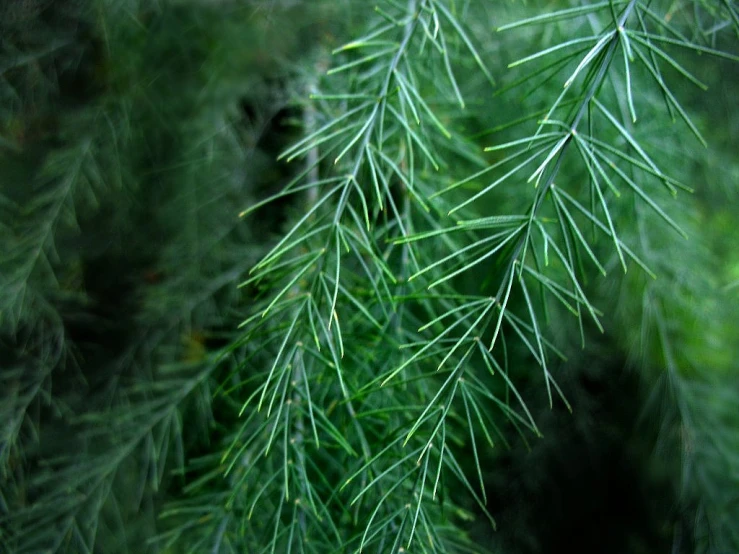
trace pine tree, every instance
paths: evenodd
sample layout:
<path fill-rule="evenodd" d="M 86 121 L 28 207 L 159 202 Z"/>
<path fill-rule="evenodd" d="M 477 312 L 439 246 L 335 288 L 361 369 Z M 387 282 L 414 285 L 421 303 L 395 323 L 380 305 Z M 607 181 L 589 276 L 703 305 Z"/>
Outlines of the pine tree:
<path fill-rule="evenodd" d="M 732 218 L 739 174 L 735 151 L 739 8 L 729 0 L 492 3 L 452 0 L 382 0 L 377 2 L 63 0 L 15 3 L 0 9 L 0 364 L 0 550 L 15 553 L 50 552 L 544 552 L 548 551 L 725 552 L 739 551 L 739 395 L 735 312 L 739 266 Z"/>

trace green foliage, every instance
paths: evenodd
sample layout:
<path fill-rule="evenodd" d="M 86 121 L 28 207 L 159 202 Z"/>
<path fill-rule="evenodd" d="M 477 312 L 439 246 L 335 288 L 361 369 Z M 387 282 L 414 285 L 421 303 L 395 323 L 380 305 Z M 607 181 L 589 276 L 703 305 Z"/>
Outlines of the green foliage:
<path fill-rule="evenodd" d="M 737 252 L 729 206 L 737 200 L 736 126 L 737 8 L 733 2 L 541 2 L 528 5 L 442 0 L 343 2 L 67 1 L 4 7 L 0 61 L 0 470 L 0 549 L 10 552 L 541 552 L 560 543 L 575 551 L 728 552 L 739 549 L 739 480 L 737 326 Z M 619 495 L 601 535 L 556 538 L 581 523 L 544 514 L 542 493 L 563 513 L 593 518 L 583 503 L 614 501 L 594 496 L 605 479 L 622 480 L 640 492 Z"/>

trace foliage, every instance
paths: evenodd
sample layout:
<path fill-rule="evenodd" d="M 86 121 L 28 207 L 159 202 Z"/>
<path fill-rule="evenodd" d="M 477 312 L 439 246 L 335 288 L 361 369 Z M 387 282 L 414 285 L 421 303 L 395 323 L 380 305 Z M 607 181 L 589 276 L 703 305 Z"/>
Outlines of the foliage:
<path fill-rule="evenodd" d="M 349 2 L 66 1 L 21 3 L 4 10 L 0 67 L 0 345 L 0 547 L 9 552 L 541 552 L 556 545 L 563 526 L 582 536 L 561 543 L 574 550 L 727 552 L 739 549 L 736 326 L 737 260 L 730 205 L 737 200 L 736 121 L 737 6 L 730 1 L 488 3 L 450 0 L 383 0 L 374 5 Z M 612 511 L 610 535 L 584 534 L 572 516 L 554 521 L 528 499 L 545 493 L 563 513 L 595 518 L 584 506 L 612 502 L 593 493 L 605 479 L 624 479 L 635 491 L 617 494 Z"/>

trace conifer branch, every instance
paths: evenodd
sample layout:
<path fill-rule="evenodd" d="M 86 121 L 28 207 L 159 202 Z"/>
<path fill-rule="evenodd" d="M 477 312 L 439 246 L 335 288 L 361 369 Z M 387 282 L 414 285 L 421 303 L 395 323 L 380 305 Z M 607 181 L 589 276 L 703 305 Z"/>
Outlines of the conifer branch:
<path fill-rule="evenodd" d="M 737 550 L 733 526 L 739 446 L 731 433 L 738 401 L 731 306 L 737 280 L 730 207 L 737 164 L 722 144 L 732 144 L 730 97 L 738 26 L 734 2 L 558 1 L 545 13 L 530 6 L 432 0 L 382 0 L 370 6 L 330 2 L 123 2 L 62 0 L 0 11 L 0 384 L 0 549 L 16 552 L 343 552 L 476 552 L 513 549 L 519 521 L 533 552 L 538 546 L 538 500 L 515 507 L 521 480 L 560 492 L 565 486 L 542 457 L 578 456 L 571 437 L 584 437 L 590 452 L 617 447 L 639 466 L 657 451 L 676 507 L 639 519 L 640 528 L 656 531 L 644 541 L 623 533 L 630 548 L 667 544 L 664 529 L 674 529 L 673 550 Z M 628 354 L 640 382 L 638 388 L 612 376 Z M 636 490 L 653 478 L 617 469 Z M 536 472 L 521 462 L 516 434 L 535 461 Z M 490 36 L 490 19 L 512 18 Z M 607 406 L 630 399 L 626 415 Z"/>

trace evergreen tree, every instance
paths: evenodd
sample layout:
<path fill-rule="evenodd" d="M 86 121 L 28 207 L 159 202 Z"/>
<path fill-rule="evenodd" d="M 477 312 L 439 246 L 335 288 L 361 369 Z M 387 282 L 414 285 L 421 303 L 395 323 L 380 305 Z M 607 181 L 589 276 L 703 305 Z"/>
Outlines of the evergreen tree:
<path fill-rule="evenodd" d="M 739 552 L 739 327 L 736 322 L 739 241 L 732 225 L 739 173 L 736 157 L 739 9 L 732 0 L 489 2 L 457 0 L 381 0 L 374 4 L 347 1 L 35 0 L 0 6 L 0 552 L 70 552 L 316 552 Z"/>

